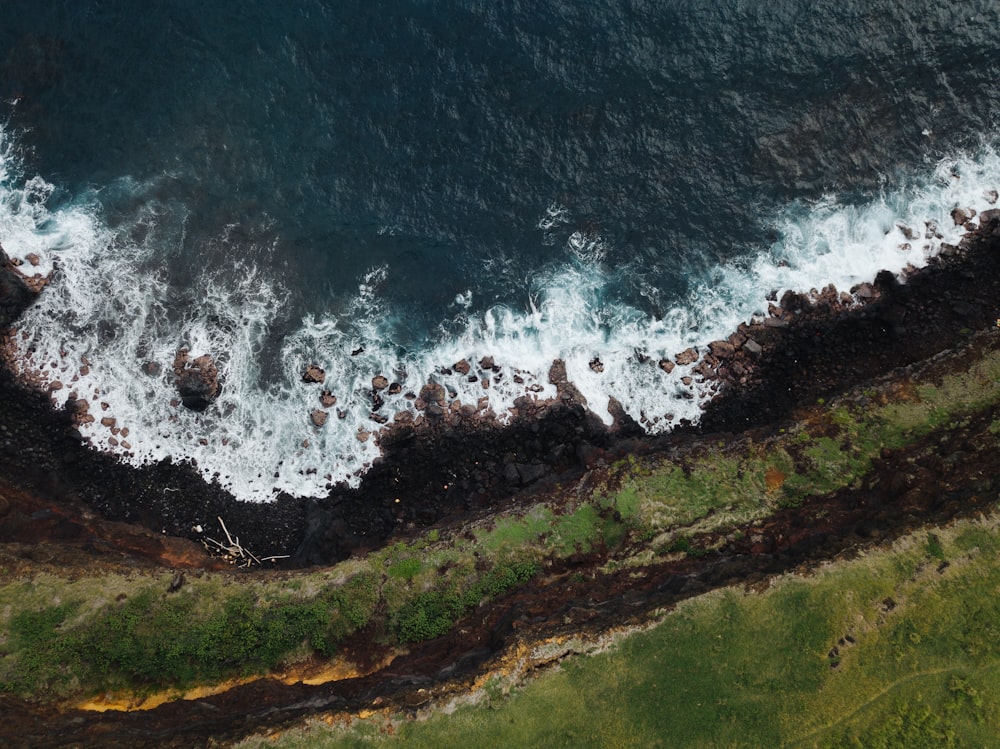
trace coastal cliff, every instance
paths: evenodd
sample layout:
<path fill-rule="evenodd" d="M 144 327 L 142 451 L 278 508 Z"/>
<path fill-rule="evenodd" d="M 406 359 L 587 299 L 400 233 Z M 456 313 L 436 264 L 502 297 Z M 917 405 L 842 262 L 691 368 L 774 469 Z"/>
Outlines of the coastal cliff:
<path fill-rule="evenodd" d="M 202 481 L 191 468 L 166 463 L 136 470 L 83 446 L 68 413 L 53 411 L 46 397 L 0 372 L 5 407 L 0 418 L 3 565 L 15 587 L 25 575 L 111 576 L 140 571 L 138 587 L 168 590 L 152 596 L 137 589 L 105 604 L 98 584 L 87 610 L 97 607 L 92 630 L 126 610 L 158 622 L 183 600 L 193 616 L 209 589 L 177 569 L 230 569 L 223 554 L 192 542 L 197 519 L 216 516 L 215 538 L 230 530 L 259 555 L 292 550 L 288 571 L 225 571 L 219 608 L 207 604 L 205 622 L 239 623 L 257 645 L 227 641 L 192 644 L 203 663 L 192 672 L 182 634 L 176 642 L 180 661 L 166 661 L 136 684 L 121 653 L 103 653 L 113 688 L 133 694 L 123 704 L 142 705 L 142 693 L 293 668 L 308 682 L 333 652 L 350 665 L 349 677 L 314 687 L 263 680 L 228 685 L 221 693 L 135 712 L 62 711 L 101 687 L 86 640 L 58 640 L 82 612 L 41 607 L 52 615 L 54 652 L 79 654 L 70 681 L 44 665 L 48 644 L 34 640 L 38 667 L 31 678 L 7 670 L 4 703 L 21 717 L 8 728 L 12 745 L 36 745 L 57 730 L 83 746 L 100 744 L 112 728 L 122 741 L 182 746 L 209 736 L 226 745 L 254 730 L 296 722 L 312 714 L 410 706 L 460 693 L 519 644 L 643 622 L 657 610 L 723 586 L 764 584 L 769 578 L 993 508 L 997 500 L 998 336 L 998 222 L 990 218 L 954 249 L 902 283 L 880 275 L 868 304 L 850 309 L 825 307 L 822 297 L 783 300 L 773 323 L 753 332 L 759 351 L 718 351 L 716 371 L 740 363 L 742 386 L 727 385 L 706 410 L 701 423 L 655 439 L 608 431 L 578 403 L 552 404 L 532 419 L 473 429 L 447 423 L 395 434 L 359 491 L 335 491 L 319 500 L 244 506 Z M 295 642 L 266 635 L 277 621 L 298 622 Z M 289 569 L 313 563 L 330 564 L 351 556 L 329 574 Z M 288 593 L 301 587 L 325 590 L 318 598 Z M 212 705 L 212 716 L 194 717 L 193 705 Z M 35 615 L 29 610 L 7 618 L 6 627 Z M 147 645 L 170 634 L 154 627 Z M 163 726 L 185 724 L 165 739 Z M 14 654 L 18 624 L 7 641 Z M 170 599 L 180 589 L 192 598 Z M 332 612 L 354 612 L 341 621 Z"/>

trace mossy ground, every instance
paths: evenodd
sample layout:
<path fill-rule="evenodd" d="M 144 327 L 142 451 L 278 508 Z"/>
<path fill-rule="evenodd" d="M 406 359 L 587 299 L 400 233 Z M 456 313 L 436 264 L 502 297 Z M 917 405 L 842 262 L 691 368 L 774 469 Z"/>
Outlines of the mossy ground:
<path fill-rule="evenodd" d="M 966 370 L 853 393 L 816 407 L 784 431 L 754 441 L 704 442 L 681 457 L 632 458 L 612 468 L 594 490 L 552 503 L 543 502 L 468 528 L 432 531 L 325 570 L 262 576 L 218 573 L 191 576 L 179 592 L 169 593 L 170 574 L 100 576 L 71 581 L 47 574 L 0 583 L 0 691 L 40 701 L 74 700 L 113 689 L 143 693 L 262 673 L 306 659 L 330 657 L 359 629 L 387 648 L 446 634 L 457 620 L 543 571 L 547 565 L 579 552 L 601 550 L 613 567 L 640 564 L 669 553 L 704 553 L 689 541 L 700 531 L 723 529 L 766 516 L 776 508 L 853 485 L 864 477 L 883 450 L 900 448 L 937 429 L 956 424 L 1000 401 L 1000 353 L 989 350 Z M 793 675 L 767 676 L 776 666 L 760 661 L 761 648 L 774 640 L 795 642 L 799 656 L 822 648 L 837 607 L 826 603 L 815 616 L 810 598 L 788 608 L 799 613 L 795 619 L 753 613 L 753 604 L 734 608 L 726 629 L 711 629 L 730 664 L 726 673 L 732 685 L 792 684 L 800 694 L 820 690 L 830 675 L 816 673 L 807 658 Z M 755 699 L 750 692 L 736 692 L 704 709 L 733 717 L 734 724 L 755 720 Z M 709 697 L 699 664 L 678 651 L 669 658 L 691 670 L 657 676 Z M 744 652 L 725 649 L 740 632 L 754 632 L 761 642 Z M 698 639 L 713 618 L 695 618 L 687 637 Z M 628 694 L 631 664 L 622 674 L 618 690 Z"/>
<path fill-rule="evenodd" d="M 246 749 L 352 746 L 473 747 L 511 746 L 622 747 L 868 747 L 887 748 L 994 746 L 1000 733 L 1000 544 L 1000 521 L 995 517 L 983 522 L 962 522 L 931 537 L 923 531 L 897 542 L 894 547 L 826 567 L 810 577 L 785 576 L 761 594 L 727 588 L 681 604 L 653 629 L 626 638 L 606 653 L 572 659 L 528 683 L 512 686 L 498 679 L 485 686 L 477 704 L 460 707 L 449 715 L 434 711 L 424 720 L 382 713 L 354 722 L 348 730 L 319 723 L 274 740 L 252 739 L 241 745 Z"/>

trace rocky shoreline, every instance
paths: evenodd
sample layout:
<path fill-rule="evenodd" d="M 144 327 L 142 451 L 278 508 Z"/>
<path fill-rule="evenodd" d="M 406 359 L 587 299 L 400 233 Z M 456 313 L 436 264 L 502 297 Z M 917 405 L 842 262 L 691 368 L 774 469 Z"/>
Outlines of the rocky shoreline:
<path fill-rule="evenodd" d="M 79 569 L 87 558 L 109 565 L 136 558 L 171 567 L 226 565 L 176 536 L 194 537 L 189 524 L 218 514 L 259 555 L 295 549 L 290 565 L 324 564 L 434 525 L 456 527 L 542 493 L 572 493 L 582 475 L 610 477 L 615 458 L 634 454 L 681 453 L 696 446 L 766 437 L 809 415 L 818 401 L 880 378 L 904 383 L 916 367 L 948 368 L 981 347 L 996 347 L 996 334 L 975 333 L 996 327 L 1000 294 L 1000 219 L 971 230 L 962 246 L 942 255 L 901 285 L 885 273 L 872 286 L 868 305 L 835 305 L 830 294 L 779 300 L 772 318 L 785 324 L 760 322 L 748 336 L 761 350 L 730 342 L 732 353 L 715 345 L 710 373 L 727 383 L 706 409 L 701 423 L 653 439 L 623 420 L 614 434 L 572 396 L 526 409 L 507 426 L 443 417 L 395 427 L 383 437 L 384 457 L 374 465 L 360 488 L 306 503 L 285 498 L 272 505 L 240 504 L 187 467 L 166 463 L 135 470 L 83 445 L 68 412 L 53 410 L 46 394 L 26 387 L 0 368 L 0 467 L 7 501 L 0 509 L 0 535 L 9 556 Z M 2 697 L 0 708 L 19 717 L 5 728 L 12 746 L 44 743 L 55 735 L 82 746 L 135 745 L 187 746 L 210 740 L 225 746 L 252 731 L 290 725 L 306 716 L 380 707 L 404 710 L 463 691 L 511 647 L 554 635 L 598 632 L 624 622 L 640 622 L 654 609 L 723 585 L 754 585 L 782 572 L 803 568 L 919 528 L 995 508 L 998 488 L 994 475 L 1000 456 L 991 426 L 996 408 L 938 430 L 902 450 L 885 450 L 861 483 L 720 534 L 695 533 L 687 541 L 699 553 L 616 571 L 606 568 L 607 549 L 576 554 L 547 567 L 545 575 L 462 620 L 462 633 L 414 645 L 386 670 L 313 688 L 263 680 L 192 702 L 175 702 L 146 713 L 97 714 L 76 710 L 58 712 Z M 344 646 L 344 655 L 356 663 L 370 663 L 384 654 L 364 630 Z M 48 545 L 75 549 L 44 560 L 36 556 Z"/>
<path fill-rule="evenodd" d="M 777 510 L 766 518 L 719 532 L 701 532 L 689 537 L 690 553 L 619 569 L 608 565 L 608 549 L 597 549 L 548 564 L 544 575 L 460 621 L 460 633 L 413 645 L 386 666 L 367 674 L 314 686 L 263 679 L 190 701 L 172 701 L 151 711 L 95 713 L 73 708 L 57 711 L 0 696 L 0 709 L 9 709 L 10 718 L 0 732 L 10 746 L 45 746 L 54 735 L 74 746 L 229 746 L 252 732 L 281 730 L 311 717 L 335 718 L 373 709 L 412 715 L 430 701 L 440 703 L 474 689 L 484 675 L 504 669 L 506 654 L 531 652 L 538 644 L 571 637 L 584 642 L 615 626 L 644 624 L 654 611 L 723 586 L 765 587 L 770 577 L 792 571 L 806 572 L 815 565 L 894 539 L 914 530 L 995 510 L 999 488 L 993 469 L 1000 461 L 1000 448 L 989 426 L 997 415 L 995 407 L 934 432 L 901 450 L 885 450 L 861 483 L 794 507 Z M 921 370 L 932 379 L 998 345 L 997 335 L 978 335 L 958 351 L 929 363 L 920 363 L 872 387 L 891 386 Z M 366 630 L 346 644 L 343 654 L 357 664 L 378 664 L 385 654 Z M 571 652 L 550 651 L 549 662 Z"/>
<path fill-rule="evenodd" d="M 422 416 L 388 423 L 376 436 L 382 452 L 357 489 L 333 488 L 324 499 L 300 500 L 284 496 L 266 505 L 239 502 L 215 484 L 206 483 L 189 465 L 166 462 L 137 469 L 84 445 L 76 426 L 82 409 L 53 410 L 44 388 L 28 388 L 12 373 L 9 361 L 0 370 L 0 395 L 6 404 L 0 417 L 0 465 L 7 482 L 20 488 L 88 507 L 109 520 L 136 522 L 156 532 L 198 540 L 198 529 L 220 516 L 258 556 L 287 554 L 290 566 L 328 563 L 382 544 L 395 534 L 503 506 L 527 488 L 568 481 L 589 469 L 630 453 L 663 449 L 696 433 L 733 432 L 787 418 L 795 409 L 954 346 L 970 331 L 993 325 L 1000 314 L 1000 276 L 1000 210 L 983 211 L 977 222 L 957 208 L 955 221 L 969 230 L 958 247 L 946 246 L 925 268 L 911 271 L 903 284 L 887 271 L 848 294 L 829 287 L 808 295 L 788 293 L 771 305 L 769 317 L 745 325 L 703 351 L 681 351 L 674 361 L 639 362 L 666 370 L 689 364 L 702 385 L 717 389 L 697 426 L 682 425 L 666 436 L 650 437 L 612 401 L 613 424 L 609 429 L 589 409 L 557 360 L 548 375 L 558 394 L 553 399 L 521 398 L 506 424 L 479 408 L 449 402 L 441 385 L 427 384 L 415 398 Z M 0 268 L 0 327 L 9 325 L 45 284 L 39 277 L 28 279 L 4 256 Z M 181 352 L 173 366 L 195 407 L 206 407 L 219 387 L 211 360 L 191 360 Z M 378 375 L 373 379 L 373 401 L 394 385 Z M 322 389 L 319 373 L 308 371 L 303 379 Z M 324 389 L 319 400 L 334 405 L 333 395 Z M 325 420 L 327 412 L 317 409 L 310 418 Z M 471 368 L 469 362 L 457 362 L 453 369 Z M 488 360 L 477 368 L 499 366 Z"/>

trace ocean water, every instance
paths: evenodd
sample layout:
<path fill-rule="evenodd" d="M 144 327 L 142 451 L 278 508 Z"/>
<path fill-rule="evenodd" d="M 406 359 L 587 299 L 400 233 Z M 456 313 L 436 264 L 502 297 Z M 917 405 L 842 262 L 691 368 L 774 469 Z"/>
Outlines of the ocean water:
<path fill-rule="evenodd" d="M 870 282 L 879 270 L 921 265 L 959 232 L 949 214 L 954 207 L 988 208 L 1000 178 L 996 123 L 1000 107 L 1000 4 L 985 0 L 840 2 L 479 2 L 452 0 L 152 3 L 0 0 L 0 245 L 41 274 L 58 267 L 46 292 L 20 323 L 18 346 L 25 371 L 65 383 L 52 397 L 60 404 L 72 393 L 92 401 L 91 414 L 115 419 L 116 434 L 98 421 L 81 429 L 93 445 L 133 462 L 189 460 L 240 498 L 264 502 L 278 492 L 315 497 L 337 482 L 357 483 L 377 453 L 370 381 L 379 373 L 403 386 L 378 413 L 415 412 L 407 394 L 434 380 L 464 403 L 485 402 L 501 418 L 518 395 L 553 396 L 546 373 L 558 357 L 594 412 L 606 419 L 609 396 L 654 433 L 697 416 L 709 390 L 681 382 L 690 366 L 664 374 L 655 362 L 723 336 L 767 309 L 768 294 Z M 198 414 L 176 405 L 170 364 L 180 346 L 217 359 L 224 387 L 216 404 Z M 310 363 L 322 365 L 337 403 L 321 429 L 309 420 L 320 389 L 300 382 Z M 443 367 L 485 356 L 502 366 L 487 388 Z"/>

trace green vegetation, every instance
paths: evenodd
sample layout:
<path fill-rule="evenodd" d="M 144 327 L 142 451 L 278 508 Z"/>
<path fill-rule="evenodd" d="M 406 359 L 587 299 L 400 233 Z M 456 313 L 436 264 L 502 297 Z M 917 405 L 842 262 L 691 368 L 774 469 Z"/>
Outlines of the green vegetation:
<path fill-rule="evenodd" d="M 886 396 L 867 390 L 840 398 L 823 408 L 817 408 L 811 417 L 761 444 L 741 442 L 729 447 L 715 446 L 683 461 L 661 458 L 625 461 L 618 467 L 622 478 L 617 487 L 605 492 L 603 501 L 616 508 L 637 536 L 687 526 L 693 530 L 722 527 L 763 517 L 777 507 L 797 506 L 809 498 L 850 487 L 866 475 L 883 449 L 899 449 L 938 429 L 961 425 L 969 415 L 1000 403 L 1000 354 L 991 351 L 963 374 L 950 375 L 935 383 L 909 383 Z M 706 518 L 711 518 L 710 525 L 698 524 Z"/>
<path fill-rule="evenodd" d="M 466 705 L 448 715 L 433 712 L 424 720 L 381 714 L 353 723 L 350 730 L 319 725 L 290 732 L 277 741 L 244 741 L 244 749 L 359 746 L 455 747 L 504 746 L 785 747 L 833 749 L 994 746 L 1000 729 L 1000 522 L 996 517 L 983 522 L 965 522 L 935 534 L 936 548 L 953 563 L 941 572 L 924 532 L 899 541 L 894 547 L 822 569 L 810 577 L 785 576 L 762 595 L 729 589 L 711 593 L 677 607 L 654 629 L 630 636 L 605 653 L 571 659 L 524 685 L 494 677 L 483 690 L 478 705 Z"/>
<path fill-rule="evenodd" d="M 701 444 L 675 457 L 627 458 L 600 477 L 592 490 L 515 511 L 459 529 L 436 529 L 327 569 L 285 576 L 214 574 L 194 575 L 178 593 L 167 593 L 169 575 L 92 577 L 74 582 L 43 575 L 0 583 L 0 691 L 39 699 L 80 698 L 112 689 L 144 693 L 260 673 L 315 657 L 330 658 L 355 634 L 389 648 L 443 635 L 481 604 L 510 592 L 545 571 L 548 565 L 578 553 L 607 553 L 607 569 L 644 565 L 664 554 L 704 555 L 699 536 L 705 530 L 729 530 L 820 494 L 859 484 L 883 450 L 905 447 L 935 430 L 963 424 L 973 415 L 1000 402 L 1000 354 L 990 351 L 963 373 L 887 385 L 858 392 L 813 407 L 805 417 L 771 437 Z M 717 636 L 727 642 L 748 627 L 763 639 L 800 638 L 803 653 L 819 646 L 813 635 L 826 634 L 823 623 L 803 616 L 774 631 L 774 611 L 760 621 L 770 628 L 753 630 L 753 618 Z M 924 537 L 923 555 L 937 563 L 956 562 L 960 540 L 944 543 L 936 534 Z M 744 671 L 762 668 L 735 651 L 730 654 L 733 683 L 764 684 Z M 729 695 L 726 709 L 741 720 L 752 720 L 754 698 Z M 910 701 L 897 716 L 902 731 L 924 723 Z M 918 628 L 900 635 L 899 643 L 927 642 L 927 631 Z M 698 673 L 669 677 L 697 689 Z M 976 543 L 980 549 L 996 549 L 996 539 L 990 535 Z M 810 671 L 804 665 L 795 678 L 806 678 Z M 849 656 L 840 653 L 831 660 L 846 663 Z M 813 687 L 825 682 L 813 673 Z M 813 604 L 800 600 L 803 613 Z"/>

